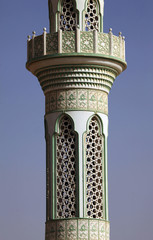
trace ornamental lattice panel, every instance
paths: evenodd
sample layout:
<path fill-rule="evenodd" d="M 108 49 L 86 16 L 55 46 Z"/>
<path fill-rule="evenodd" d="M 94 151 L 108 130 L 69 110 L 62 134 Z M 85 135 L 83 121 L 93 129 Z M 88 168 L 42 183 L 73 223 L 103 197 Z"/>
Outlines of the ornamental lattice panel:
<path fill-rule="evenodd" d="M 97 14 L 97 4 L 95 0 L 89 0 L 87 4 L 87 9 L 85 13 L 85 31 L 91 31 L 95 30 L 99 31 L 99 18 Z"/>
<path fill-rule="evenodd" d="M 56 138 L 56 147 L 57 175 L 57 193 L 56 191 L 57 197 L 57 218 L 66 218 L 75 217 L 76 213 L 76 136 L 74 132 L 72 123 L 69 117 L 68 116 L 64 116 L 61 120 L 59 125 L 60 127 L 60 132 Z"/>
<path fill-rule="evenodd" d="M 76 23 L 77 19 L 76 21 L 77 14 L 76 16 L 75 10 L 73 4 L 73 0 L 65 0 L 63 1 L 62 12 L 60 16 L 60 27 L 62 31 L 72 31 L 76 30 Z"/>
<path fill-rule="evenodd" d="M 90 121 L 88 130 L 86 136 L 86 195 L 87 217 L 92 218 L 96 218 L 103 219 L 103 166 L 102 162 L 103 158 L 103 137 L 100 133 L 100 125 L 98 120 L 94 115 Z"/>

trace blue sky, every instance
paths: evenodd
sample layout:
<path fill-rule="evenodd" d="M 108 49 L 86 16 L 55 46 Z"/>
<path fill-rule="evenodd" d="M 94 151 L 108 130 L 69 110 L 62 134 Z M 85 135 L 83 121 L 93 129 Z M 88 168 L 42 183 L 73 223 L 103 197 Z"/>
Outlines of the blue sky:
<path fill-rule="evenodd" d="M 38 35 L 42 33 L 44 26 L 49 30 L 48 11 L 48 1 L 33 0 L 29 1 L 18 0 L 10 1 L 1 0 L 0 9 L 0 27 L 1 31 L 0 46 L 0 107 L 1 111 L 0 124 L 0 196 L 0 239 L 5 240 L 11 239 L 16 240 L 40 240 L 44 239 L 45 227 L 45 154 L 44 123 L 44 117 L 45 106 L 43 93 L 36 78 L 25 69 L 26 57 L 26 43 L 27 37 L 34 29 Z M 153 144 L 152 138 L 153 134 L 153 30 L 153 4 L 151 0 L 146 1 L 130 0 L 126 1 L 120 0 L 105 0 L 104 32 L 108 32 L 111 26 L 115 35 L 121 31 L 126 39 L 126 57 L 128 64 L 128 69 L 116 79 L 109 96 L 109 136 L 108 145 L 109 187 L 109 207 L 111 226 L 111 240 L 136 240 L 153 239 Z"/>

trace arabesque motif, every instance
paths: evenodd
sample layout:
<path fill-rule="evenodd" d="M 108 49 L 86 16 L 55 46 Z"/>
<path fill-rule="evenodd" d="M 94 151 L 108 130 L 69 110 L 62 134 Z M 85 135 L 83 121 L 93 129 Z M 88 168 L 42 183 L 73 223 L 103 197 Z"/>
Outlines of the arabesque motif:
<path fill-rule="evenodd" d="M 43 42 L 43 35 L 35 37 L 34 44 L 34 55 L 35 57 L 39 57 L 39 56 L 43 55 L 43 45 L 44 47 Z"/>
<path fill-rule="evenodd" d="M 118 57 L 120 56 L 120 46 L 119 37 L 113 35 L 113 56 Z"/>
<path fill-rule="evenodd" d="M 46 53 L 49 54 L 53 54 L 57 53 L 58 49 L 57 35 L 59 34 L 55 33 L 52 33 L 54 34 L 47 34 L 46 37 Z"/>
<path fill-rule="evenodd" d="M 62 51 L 63 53 L 67 53 L 71 52 L 71 53 L 75 52 L 75 34 L 76 33 L 72 32 L 65 31 L 64 33 L 63 31 L 62 44 Z"/>
<path fill-rule="evenodd" d="M 104 34 L 98 33 L 98 53 L 102 54 L 109 55 L 109 50 L 110 52 L 109 47 L 109 40 L 110 42 L 109 38 L 109 34 Z"/>
<path fill-rule="evenodd" d="M 88 53 L 93 53 L 93 32 L 81 32 L 81 38 L 80 36 L 81 40 L 81 52 Z"/>

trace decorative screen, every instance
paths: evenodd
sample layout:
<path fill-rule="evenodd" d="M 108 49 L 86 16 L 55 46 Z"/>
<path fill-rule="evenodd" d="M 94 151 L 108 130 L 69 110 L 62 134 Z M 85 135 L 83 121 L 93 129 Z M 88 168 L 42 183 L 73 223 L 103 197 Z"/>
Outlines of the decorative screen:
<path fill-rule="evenodd" d="M 103 159 L 102 160 L 103 152 L 103 138 L 101 134 L 100 136 L 100 126 L 99 122 L 95 116 L 90 120 L 89 127 L 86 136 L 86 191 L 87 197 L 86 195 L 87 211 L 87 217 L 92 218 L 98 218 L 102 219 L 103 217 L 103 167 L 102 163 Z"/>
<path fill-rule="evenodd" d="M 63 31 L 74 31 L 76 28 L 77 21 L 76 16 L 77 16 L 74 8 L 73 0 L 64 0 L 63 3 L 62 8 L 62 12 L 60 16 L 60 29 Z"/>
<path fill-rule="evenodd" d="M 74 132 L 73 127 L 71 120 L 68 116 L 64 116 L 61 120 L 59 126 L 60 128 L 60 132 L 56 139 L 56 143 L 57 167 L 57 218 L 66 218 L 75 217 L 76 213 L 76 175 L 76 150 L 75 152 L 76 146 L 76 136 Z"/>
<path fill-rule="evenodd" d="M 97 4 L 95 0 L 89 0 L 87 4 L 87 9 L 85 13 L 85 31 L 91 31 L 95 30 L 99 31 L 99 17 L 97 13 Z"/>

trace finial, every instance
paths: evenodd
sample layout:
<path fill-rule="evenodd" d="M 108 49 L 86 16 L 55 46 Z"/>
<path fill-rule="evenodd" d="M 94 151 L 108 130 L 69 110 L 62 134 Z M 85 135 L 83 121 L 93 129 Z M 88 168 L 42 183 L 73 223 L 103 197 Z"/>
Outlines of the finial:
<path fill-rule="evenodd" d="M 35 37 L 36 32 L 34 31 L 32 32 L 34 37 Z"/>
<path fill-rule="evenodd" d="M 112 28 L 109 28 L 109 33 L 112 33 Z"/>
<path fill-rule="evenodd" d="M 46 28 L 44 26 L 43 31 L 46 32 Z"/>
<path fill-rule="evenodd" d="M 122 32 L 119 32 L 119 36 L 123 35 L 122 34 Z"/>
<path fill-rule="evenodd" d="M 29 35 L 27 37 L 29 42 L 31 40 L 31 36 Z"/>
<path fill-rule="evenodd" d="M 80 27 L 81 26 L 77 25 L 77 28 L 80 29 Z"/>
<path fill-rule="evenodd" d="M 125 40 L 125 36 L 123 36 L 122 39 Z"/>

